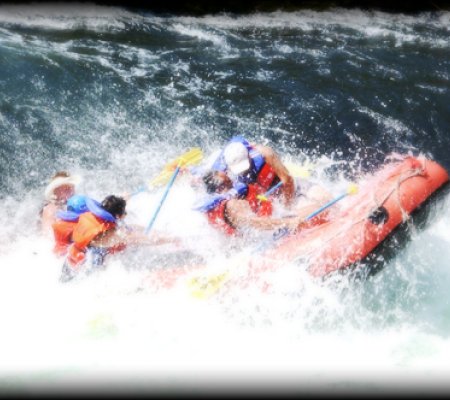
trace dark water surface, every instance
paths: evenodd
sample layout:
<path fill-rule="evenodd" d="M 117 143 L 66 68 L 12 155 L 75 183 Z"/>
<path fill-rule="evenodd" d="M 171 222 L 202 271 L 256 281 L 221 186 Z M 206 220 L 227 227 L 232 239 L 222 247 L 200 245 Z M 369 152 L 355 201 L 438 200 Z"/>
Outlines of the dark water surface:
<path fill-rule="evenodd" d="M 40 7 L 36 17 L 26 15 L 25 9 L 4 6 L 0 11 L 1 153 L 0 191 L 4 194 L 23 189 L 18 181 L 35 186 L 68 160 L 91 167 L 107 167 L 110 148 L 138 140 L 144 143 L 164 142 L 163 147 L 179 145 L 207 146 L 213 142 L 222 142 L 237 132 L 257 141 L 268 141 L 281 151 L 323 154 L 350 161 L 358 157 L 366 164 L 379 162 L 387 152 L 396 151 L 422 152 L 431 156 L 448 168 L 449 78 L 448 13 L 426 13 L 415 16 L 394 15 L 375 12 L 342 11 L 259 14 L 244 17 L 214 16 L 200 18 L 180 17 L 155 17 L 108 8 L 67 6 L 68 11 L 62 12 L 56 6 Z M 175 120 L 183 124 L 183 132 L 173 132 Z M 23 171 L 30 175 L 23 181 Z M 102 143 L 100 150 L 94 143 Z"/>

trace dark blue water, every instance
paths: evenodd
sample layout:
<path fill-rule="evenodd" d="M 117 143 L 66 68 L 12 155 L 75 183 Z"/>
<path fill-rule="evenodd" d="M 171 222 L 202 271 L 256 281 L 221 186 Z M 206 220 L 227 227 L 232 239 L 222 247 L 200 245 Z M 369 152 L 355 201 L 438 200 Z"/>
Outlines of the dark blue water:
<path fill-rule="evenodd" d="M 5 345 L 13 340 L 13 349 L 23 347 L 26 340 L 7 330 L 0 342 L 6 353 L 3 369 L 6 383 L 14 371 L 45 371 L 47 382 L 63 379 L 66 366 L 88 372 L 99 362 L 108 374 L 107 351 L 119 352 L 125 369 L 151 371 L 168 359 L 157 343 L 169 346 L 174 365 L 165 363 L 168 377 L 178 359 L 185 370 L 208 371 L 212 359 L 203 347 L 205 338 L 185 319 L 188 314 L 209 333 L 212 328 L 204 326 L 204 312 L 220 327 L 211 337 L 228 338 L 239 352 L 247 354 L 246 363 L 221 347 L 216 355 L 223 365 L 239 365 L 247 372 L 265 364 L 270 377 L 279 377 L 271 368 L 287 368 L 289 373 L 312 373 L 311 379 L 325 379 L 331 388 L 349 380 L 336 371 L 363 371 L 362 384 L 382 384 L 385 374 L 393 374 L 401 383 L 409 376 L 422 378 L 426 370 L 431 382 L 440 382 L 448 367 L 450 325 L 448 199 L 446 194 L 428 206 L 430 210 L 420 229 L 407 231 L 407 240 L 397 247 L 400 236 L 387 243 L 393 255 L 385 255 L 382 272 L 362 284 L 345 284 L 345 289 L 318 286 L 290 270 L 279 277 L 291 295 L 266 300 L 245 295 L 237 307 L 233 299 L 223 299 L 219 310 L 196 309 L 176 301 L 181 291 L 166 295 L 164 311 L 153 305 L 156 298 L 124 294 L 122 286 L 129 278 L 116 271 L 108 279 L 64 292 L 55 282 L 59 265 L 52 257 L 50 247 L 31 227 L 43 198 L 43 189 L 55 171 L 63 169 L 82 174 L 84 191 L 98 197 L 134 189 L 159 172 L 164 164 L 195 145 L 207 155 L 221 146 L 231 135 L 240 134 L 251 140 L 273 146 L 282 156 L 315 164 L 327 183 L 341 185 L 379 167 L 390 153 L 424 154 L 450 169 L 450 12 L 438 12 L 409 15 L 339 9 L 323 12 L 260 13 L 242 16 L 166 17 L 104 6 L 0 6 L 0 197 L 4 205 L 1 233 L 2 300 L 17 307 L 4 318 L 11 323 L 16 315 L 30 312 L 13 288 L 16 282 L 40 301 L 35 306 L 52 331 L 42 330 L 28 347 L 27 359 L 10 370 L 15 352 Z M 174 190 L 165 207 L 171 212 L 161 217 L 161 225 L 187 237 L 197 234 L 209 235 L 194 216 L 181 216 L 180 203 L 188 204 L 194 197 L 184 186 Z M 95 345 L 98 335 L 105 338 L 101 351 L 82 358 L 78 350 Z M 148 198 L 134 204 L 144 222 L 151 216 Z M 73 313 L 64 317 L 50 305 L 62 297 Z M 265 360 L 259 364 L 257 344 L 282 349 L 277 353 L 269 350 Z M 56 342 L 56 349 L 44 363 L 39 349 Z M 207 242 L 218 258 L 211 265 L 226 263 L 215 243 Z M 185 349 L 191 346 L 201 355 L 194 364 Z M 230 317 L 246 331 L 228 331 Z M 66 322 L 64 328 L 52 318 L 55 311 Z M 188 224 L 175 226 L 177 217 L 188 218 Z M 133 341 L 134 355 L 121 350 Z M 304 281 L 300 293 L 288 285 Z M 74 346 L 69 352 L 62 341 L 73 340 Z M 31 274 L 38 286 L 23 278 Z M 27 321 L 21 321 L 22 330 L 30 329 Z M 49 295 L 37 296 L 44 287 Z M 142 352 L 153 356 L 141 359 Z"/>
<path fill-rule="evenodd" d="M 387 152 L 409 150 L 430 155 L 446 167 L 450 166 L 446 150 L 449 124 L 449 100 L 448 13 L 421 14 L 415 17 L 345 10 L 320 14 L 307 11 L 289 14 L 270 14 L 248 17 L 161 18 L 104 8 L 71 9 L 64 14 L 54 6 L 47 9 L 49 16 L 27 17 L 25 10 L 4 7 L 2 12 L 1 81 L 1 194 L 17 193 L 30 185 L 35 188 L 56 169 L 71 164 L 108 168 L 111 149 L 138 141 L 145 145 L 163 141 L 161 151 L 166 151 L 168 135 L 172 146 L 192 145 L 203 147 L 222 142 L 238 132 L 258 141 L 267 141 L 282 152 L 296 154 L 301 151 L 352 161 L 359 157 L 365 166 L 380 162 Z M 179 120 L 184 132 L 175 132 L 172 125 Z"/>

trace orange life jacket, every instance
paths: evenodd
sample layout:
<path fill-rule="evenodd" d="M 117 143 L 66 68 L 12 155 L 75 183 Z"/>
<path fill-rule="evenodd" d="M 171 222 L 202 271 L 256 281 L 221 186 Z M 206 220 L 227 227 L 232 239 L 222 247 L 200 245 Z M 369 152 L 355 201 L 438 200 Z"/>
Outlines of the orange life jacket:
<path fill-rule="evenodd" d="M 73 244 L 71 244 L 68 250 L 67 259 L 70 266 L 75 268 L 81 264 L 85 259 L 86 251 L 89 244 L 100 234 L 108 231 L 116 226 L 116 223 L 106 221 L 90 212 L 87 212 L 80 215 L 79 220 L 74 229 L 72 235 Z"/>
<path fill-rule="evenodd" d="M 255 214 L 259 216 L 270 216 L 272 213 L 272 204 L 270 200 L 262 201 L 256 197 L 263 192 L 260 186 L 255 184 L 250 184 L 248 187 L 247 194 L 245 199 L 249 202 L 250 207 Z M 224 199 L 218 206 L 207 212 L 207 217 L 209 222 L 220 229 L 225 233 L 229 235 L 233 235 L 236 234 L 236 229 L 230 222 L 226 216 L 225 210 L 228 199 Z"/>
<path fill-rule="evenodd" d="M 55 242 L 53 250 L 55 254 L 61 256 L 65 255 L 69 246 L 72 242 L 72 234 L 75 227 L 78 221 L 67 221 L 60 219 L 56 220 L 52 225 Z"/>

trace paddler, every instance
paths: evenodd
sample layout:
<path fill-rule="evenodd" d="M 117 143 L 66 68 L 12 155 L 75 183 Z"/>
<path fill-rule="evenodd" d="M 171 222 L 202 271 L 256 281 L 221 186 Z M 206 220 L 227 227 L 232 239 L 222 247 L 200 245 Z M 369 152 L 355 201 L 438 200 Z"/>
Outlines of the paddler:
<path fill-rule="evenodd" d="M 276 186 L 280 182 L 282 182 L 281 186 L 273 193 L 280 196 L 285 206 L 289 207 L 293 204 L 295 192 L 295 187 L 294 180 L 290 173 L 274 150 L 268 146 L 266 146 L 250 143 L 244 138 L 240 136 L 236 136 L 230 139 L 212 167 L 213 171 L 225 172 L 233 181 L 248 184 L 255 184 L 260 186 L 262 191 L 265 192 Z"/>
<path fill-rule="evenodd" d="M 65 211 L 68 199 L 75 194 L 77 186 L 81 182 L 81 178 L 77 175 L 72 175 L 65 171 L 58 171 L 52 178 L 50 182 L 45 189 L 44 193 L 45 197 L 45 202 L 40 211 L 40 220 L 43 233 L 50 234 L 52 230 L 52 225 L 56 220 L 56 215 L 58 211 Z"/>
<path fill-rule="evenodd" d="M 217 193 L 195 209 L 198 211 L 204 212 L 208 219 L 209 223 L 223 232 L 229 235 L 238 235 L 246 233 L 252 230 L 262 231 L 273 230 L 280 228 L 286 228 L 293 232 L 303 224 L 303 218 L 317 205 L 304 209 L 302 213 L 294 216 L 283 218 L 276 218 L 272 216 L 272 205 L 269 199 L 261 199 L 257 196 L 262 193 L 261 187 L 256 184 L 245 184 L 240 182 L 233 184 L 226 174 L 220 174 L 210 171 L 203 177 L 208 193 Z"/>
<path fill-rule="evenodd" d="M 70 280 L 82 271 L 89 273 L 102 268 L 107 255 L 122 251 L 129 245 L 135 244 L 146 245 L 156 245 L 169 243 L 177 244 L 181 241 L 177 238 L 167 237 L 153 232 L 151 236 L 145 235 L 142 230 L 126 228 L 123 220 L 126 215 L 126 202 L 124 198 L 109 194 L 101 203 L 86 197 L 86 204 L 88 211 L 80 215 L 72 234 L 73 243 L 69 246 L 67 255 L 64 264 L 60 280 L 64 282 Z"/>

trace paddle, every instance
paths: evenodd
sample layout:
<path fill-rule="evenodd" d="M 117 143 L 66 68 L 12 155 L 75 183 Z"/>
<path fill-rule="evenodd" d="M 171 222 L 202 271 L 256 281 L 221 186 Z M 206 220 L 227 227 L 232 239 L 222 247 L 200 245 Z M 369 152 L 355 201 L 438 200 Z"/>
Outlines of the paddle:
<path fill-rule="evenodd" d="M 193 148 L 165 165 L 161 173 L 156 177 L 150 181 L 148 185 L 139 187 L 138 189 L 129 195 L 130 198 L 142 192 L 149 190 L 149 188 L 157 187 L 169 182 L 176 168 L 180 162 L 185 163 L 185 165 L 193 165 L 197 164 L 202 160 L 203 156 L 202 150 L 199 148 Z"/>
<path fill-rule="evenodd" d="M 306 217 L 305 216 L 304 223 L 310 220 L 336 203 L 348 195 L 352 195 L 358 193 L 358 186 L 355 184 L 351 184 L 347 189 L 347 191 L 338 196 L 325 204 L 315 211 L 310 214 Z M 283 237 L 290 233 L 290 230 L 286 228 L 282 228 L 274 234 L 273 241 L 278 240 Z"/>
<path fill-rule="evenodd" d="M 202 151 L 198 148 L 194 148 L 166 165 L 166 168 L 171 168 L 176 165 L 175 171 L 173 173 L 171 177 L 164 193 L 158 205 L 156 210 L 147 227 L 144 234 L 148 234 L 154 223 L 163 203 L 165 200 L 171 187 L 172 187 L 175 180 L 181 168 L 186 166 L 195 164 L 199 162 L 202 158 Z M 155 182 L 159 183 L 163 182 L 166 178 L 164 171 L 158 177 L 154 179 L 151 183 Z"/>
<path fill-rule="evenodd" d="M 311 168 L 308 163 L 303 166 L 300 166 L 291 162 L 286 162 L 285 165 L 291 175 L 296 178 L 299 177 L 303 178 L 307 178 L 311 175 L 309 171 Z M 256 196 L 259 200 L 263 201 L 267 201 L 269 195 L 270 195 L 283 185 L 283 181 L 279 181 L 275 186 L 270 189 L 265 193 Z"/>
<path fill-rule="evenodd" d="M 291 175 L 297 177 L 305 178 L 309 178 L 311 174 L 310 172 L 313 168 L 313 164 L 312 164 L 308 161 L 301 165 L 295 163 L 290 161 L 285 161 L 287 162 L 283 162 L 285 166 L 288 170 Z"/>
<path fill-rule="evenodd" d="M 263 194 L 257 195 L 256 198 L 262 201 L 268 201 L 268 196 L 278 189 L 278 188 L 282 186 L 283 182 L 281 181 L 280 181 L 273 187 Z"/>
<path fill-rule="evenodd" d="M 166 164 L 162 172 L 148 184 L 153 187 L 162 185 L 168 182 L 171 178 L 173 174 L 177 167 L 179 167 L 198 164 L 203 158 L 203 154 L 201 148 L 192 148 L 192 149 L 180 156 L 174 160 Z"/>
<path fill-rule="evenodd" d="M 338 196 L 324 205 L 314 212 L 308 215 L 305 219 L 305 221 L 307 221 L 311 219 L 320 213 L 334 204 L 348 195 L 353 195 L 357 193 L 358 191 L 358 186 L 355 184 L 351 184 L 347 189 L 347 191 Z"/>

